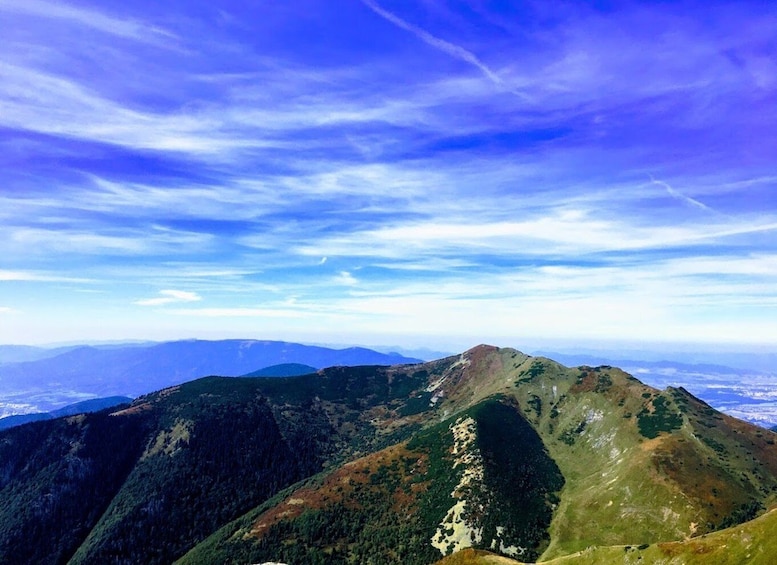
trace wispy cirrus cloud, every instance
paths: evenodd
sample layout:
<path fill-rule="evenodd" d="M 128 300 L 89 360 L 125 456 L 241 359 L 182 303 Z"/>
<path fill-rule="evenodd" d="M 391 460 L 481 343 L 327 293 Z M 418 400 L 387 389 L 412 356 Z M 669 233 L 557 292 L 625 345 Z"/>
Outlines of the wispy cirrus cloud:
<path fill-rule="evenodd" d="M 56 282 L 83 283 L 94 282 L 95 279 L 80 277 L 63 276 L 58 274 L 50 273 L 33 272 L 25 271 L 12 271 L 0 269 L 0 282 Z"/>
<path fill-rule="evenodd" d="M 497 220 L 475 223 L 463 217 L 453 222 L 423 221 L 366 230 L 319 240 L 298 248 L 299 253 L 312 256 L 333 255 L 362 257 L 405 258 L 409 256 L 492 253 L 505 257 L 556 254 L 587 254 L 607 252 L 650 251 L 699 246 L 724 242 L 728 238 L 777 231 L 777 218 L 773 217 L 754 222 L 752 218 L 737 222 L 720 222 L 705 224 L 649 226 L 603 217 L 599 210 L 553 210 L 542 216 L 513 221 Z"/>
<path fill-rule="evenodd" d="M 0 245 L 9 254 L 18 255 L 25 254 L 51 257 L 51 253 L 67 253 L 73 256 L 85 256 L 107 254 L 116 254 L 130 256 L 155 256 L 163 255 L 173 250 L 184 251 L 190 246 L 197 246 L 204 250 L 212 239 L 210 234 L 184 230 L 178 230 L 162 225 L 153 224 L 141 228 L 133 226 L 122 228 L 100 226 L 97 232 L 72 228 L 68 226 L 60 228 L 55 226 L 41 227 L 11 227 L 0 229 L 0 233 L 8 234 L 7 240 Z"/>
<path fill-rule="evenodd" d="M 17 2 L 6 0 L 0 0 L 0 12 L 4 12 L 38 17 L 48 19 L 60 20 L 114 36 L 141 41 L 148 41 L 161 44 L 161 39 L 169 40 L 175 38 L 174 34 L 159 27 L 131 19 L 113 17 L 101 11 L 61 3 L 42 0 L 28 0 L 24 2 Z"/>
<path fill-rule="evenodd" d="M 685 203 L 702 210 L 715 213 L 715 211 L 700 201 L 683 194 L 675 189 L 667 183 L 660 180 L 656 180 L 651 177 L 651 182 L 664 188 L 670 196 Z"/>
<path fill-rule="evenodd" d="M 160 112 L 106 96 L 90 85 L 27 66 L 2 63 L 0 67 L 0 124 L 9 128 L 108 144 L 134 149 L 177 153 L 198 159 L 218 157 L 227 161 L 259 151 L 298 150 L 339 147 L 352 152 L 354 143 L 365 133 L 335 139 L 325 136 L 331 128 L 361 128 L 369 124 L 379 125 L 387 122 L 402 126 L 410 126 L 428 120 L 426 107 L 435 101 L 422 98 L 411 100 L 395 100 L 370 96 L 360 99 L 361 93 L 342 93 L 322 94 L 315 92 L 316 84 L 298 84 L 296 94 L 271 100 L 272 110 L 263 109 L 268 101 L 249 87 L 223 93 L 226 99 L 202 100 L 193 108 L 183 103 L 173 111 Z M 352 77 L 346 87 L 357 88 L 359 77 Z M 260 74 L 260 79 L 269 81 L 272 77 L 270 69 Z"/>
<path fill-rule="evenodd" d="M 8 128 L 113 144 L 131 148 L 199 154 L 214 154 L 246 148 L 266 147 L 281 144 L 268 139 L 240 137 L 229 137 L 224 130 L 229 127 L 217 113 L 154 113 L 131 108 L 102 96 L 79 83 L 38 70 L 0 63 L 0 123 Z"/>
<path fill-rule="evenodd" d="M 61 332 L 70 330 L 69 304 L 85 312 L 114 308 L 118 325 L 188 331 L 302 332 L 305 328 L 354 327 L 357 335 L 452 332 L 515 335 L 517 325 L 546 333 L 664 336 L 670 326 L 680 335 L 710 336 L 738 318 L 767 335 L 775 311 L 774 234 L 776 230 L 775 107 L 773 9 L 744 4 L 709 7 L 699 19 L 688 4 L 623 4 L 608 10 L 572 2 L 549 18 L 539 5 L 410 3 L 398 8 L 376 0 L 348 3 L 310 2 L 302 19 L 295 4 L 239 3 L 228 7 L 196 3 L 151 9 L 142 5 L 108 7 L 87 0 L 67 5 L 38 0 L 23 4 L 0 0 L 0 14 L 8 23 L 0 47 L 0 271 L 5 304 L 22 304 L 31 321 L 59 315 Z"/>
<path fill-rule="evenodd" d="M 497 85 L 502 85 L 503 81 L 491 68 L 480 60 L 475 54 L 461 46 L 437 37 L 425 30 L 415 25 L 410 23 L 391 12 L 381 7 L 378 3 L 373 0 L 361 0 L 363 4 L 367 6 L 374 12 L 391 23 L 411 33 L 430 46 L 451 56 L 472 65 L 491 81 Z"/>

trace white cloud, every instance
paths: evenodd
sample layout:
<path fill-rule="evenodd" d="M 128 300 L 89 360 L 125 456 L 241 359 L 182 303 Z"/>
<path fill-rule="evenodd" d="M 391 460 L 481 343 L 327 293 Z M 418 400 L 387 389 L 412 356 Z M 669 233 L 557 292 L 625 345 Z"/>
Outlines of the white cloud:
<path fill-rule="evenodd" d="M 167 41 L 176 36 L 168 31 L 136 20 L 116 18 L 97 11 L 65 4 L 61 2 L 48 2 L 44 0 L 26 0 L 22 2 L 11 0 L 0 0 L 0 11 L 66 21 L 111 35 L 146 42 L 161 43 L 162 38 Z"/>
<path fill-rule="evenodd" d="M 489 80 L 498 85 L 502 85 L 502 79 L 488 66 L 484 63 L 472 52 L 460 46 L 437 37 L 422 29 L 408 22 L 391 12 L 384 9 L 372 0 L 362 0 L 362 2 L 377 14 L 391 23 L 411 33 L 430 46 L 455 58 L 465 62 L 475 67 L 483 73 Z"/>
<path fill-rule="evenodd" d="M 43 289 L 33 282 L 72 282 L 82 274 L 123 304 L 137 318 L 175 314 L 230 319 L 220 327 L 261 326 L 260 318 L 284 319 L 278 328 L 346 317 L 360 327 L 390 328 L 400 334 L 425 318 L 423 332 L 444 334 L 472 319 L 472 331 L 575 331 L 579 333 L 635 331 L 664 335 L 666 328 L 690 327 L 694 319 L 723 320 L 716 312 L 735 306 L 758 328 L 763 312 L 774 313 L 776 215 L 770 204 L 776 178 L 757 160 L 766 137 L 732 120 L 740 112 L 757 117 L 766 132 L 774 117 L 753 83 L 771 84 L 756 76 L 743 82 L 742 73 L 760 69 L 752 54 L 772 31 L 765 23 L 759 37 L 750 26 L 696 27 L 668 12 L 630 6 L 605 13 L 571 6 L 551 28 L 527 26 L 522 18 L 499 23 L 499 36 L 471 11 L 465 19 L 449 4 L 425 19 L 404 19 L 375 0 L 363 0 L 357 11 L 387 37 L 421 44 L 410 60 L 398 60 L 390 40 L 359 61 L 345 42 L 332 44 L 332 58 L 322 67 L 302 51 L 289 52 L 295 63 L 257 54 L 228 37 L 229 29 L 185 15 L 202 35 L 177 37 L 169 44 L 192 47 L 183 62 L 180 51 L 147 47 L 170 39 L 166 31 L 122 15 L 123 7 L 101 8 L 52 0 L 0 1 L 1 16 L 27 24 L 0 44 L 0 124 L 10 133 L 0 144 L 9 163 L 29 163 L 24 169 L 3 171 L 9 189 L 0 194 L 0 278 L 29 296 Z M 76 293 L 71 286 L 51 284 L 43 295 L 64 304 Z M 161 311 L 129 306 L 145 289 L 178 289 L 133 302 L 145 306 L 175 306 Z M 269 48 L 291 28 L 278 24 L 261 37 Z M 531 95 L 532 105 L 508 94 L 513 87 Z M 729 51 L 746 61 L 742 71 L 727 58 Z M 236 73 L 216 72 L 227 56 Z M 205 295 L 210 308 L 187 308 Z M 438 68 L 449 56 L 458 70 Z M 102 157 L 123 164 L 105 168 Z M 297 303 L 273 302 L 291 294 Z M 729 142 L 719 147 L 723 125 Z M 214 328 L 210 320 L 186 320 Z"/>
<path fill-rule="evenodd" d="M 695 246 L 720 242 L 728 238 L 777 231 L 777 220 L 768 217 L 755 220 L 749 218 L 703 223 L 690 223 L 674 225 L 639 225 L 640 217 L 620 219 L 603 214 L 601 210 L 569 209 L 560 208 L 547 210 L 524 219 L 487 221 L 486 217 L 479 222 L 463 217 L 458 221 L 415 221 L 324 238 L 298 246 L 296 250 L 303 255 L 369 257 L 402 260 L 444 254 L 454 254 L 459 258 L 475 257 L 481 253 L 499 253 L 508 256 L 528 256 L 532 255 L 594 253 L 607 251 L 638 252 L 663 249 L 676 246 Z"/>
<path fill-rule="evenodd" d="M 452 119 L 449 114 L 439 115 L 439 105 L 451 101 L 451 97 L 470 99 L 479 94 L 455 86 L 435 88 L 431 85 L 412 86 L 410 94 L 377 87 L 363 92 L 364 76 L 342 77 L 343 83 L 322 92 L 320 83 L 298 76 L 292 76 L 293 83 L 286 87 L 289 92 L 271 90 L 278 79 L 278 70 L 268 66 L 255 80 L 270 85 L 271 95 L 257 92 L 253 87 L 237 85 L 213 100 L 175 107 L 166 111 L 143 110 L 142 105 L 132 104 L 132 93 L 107 87 L 98 83 L 68 77 L 22 63 L 0 62 L 0 124 L 16 129 L 108 143 L 130 148 L 182 153 L 201 158 L 219 157 L 228 162 L 246 153 L 267 150 L 301 150 L 327 147 L 350 147 L 361 144 L 363 139 L 397 143 L 395 138 L 386 138 L 383 134 L 355 132 L 341 137 L 317 136 L 311 130 L 318 127 L 356 128 L 364 124 L 389 124 L 449 131 L 464 124 L 470 129 L 477 124 L 465 115 Z"/>
<path fill-rule="evenodd" d="M 151 113 L 125 107 L 85 86 L 70 80 L 29 68 L 0 63 L 0 123 L 8 127 L 82 139 L 88 139 L 127 147 L 189 153 L 194 155 L 227 153 L 246 148 L 277 147 L 285 144 L 255 134 L 249 137 L 242 128 L 243 135 L 229 129 L 236 124 L 224 123 L 223 108 L 215 109 L 209 113 L 203 111 L 183 113 Z"/>
<path fill-rule="evenodd" d="M 651 181 L 652 183 L 662 187 L 666 190 L 668 194 L 674 198 L 699 209 L 710 212 L 716 212 L 705 204 L 678 191 L 667 183 L 660 180 L 653 179 L 651 175 Z"/>
<path fill-rule="evenodd" d="M 119 253 L 124 255 L 161 254 L 189 245 L 206 249 L 213 237 L 209 234 L 177 230 L 154 224 L 147 229 L 96 226 L 94 231 L 85 231 L 79 223 L 79 229 L 55 228 L 44 229 L 35 227 L 7 228 L 0 227 L 0 233 L 5 232 L 7 241 L 1 246 L 10 251 L 14 249 L 17 253 L 31 255 L 43 255 L 60 253 L 98 255 L 106 253 Z"/>
<path fill-rule="evenodd" d="M 159 292 L 160 296 L 155 298 L 143 299 L 135 301 L 134 304 L 145 306 L 159 306 L 173 303 L 188 302 L 193 302 L 200 301 L 201 297 L 197 294 L 189 291 L 173 290 L 163 290 Z"/>
<path fill-rule="evenodd" d="M 16 271 L 0 270 L 0 281 L 28 281 L 39 280 L 38 276 L 34 274 L 26 272 Z"/>
<path fill-rule="evenodd" d="M 18 245 L 38 252 L 44 250 L 72 252 L 99 253 L 110 251 L 116 251 L 128 253 L 138 253 L 146 247 L 145 243 L 139 238 L 122 235 L 113 235 L 50 229 L 23 228 L 12 231 L 11 240 Z"/>
<path fill-rule="evenodd" d="M 83 283 L 94 282 L 94 279 L 77 277 L 71 277 L 46 273 L 23 271 L 18 271 L 4 270 L 0 269 L 0 282 L 7 281 L 46 282 L 62 282 Z"/>
<path fill-rule="evenodd" d="M 336 284 L 348 286 L 354 286 L 360 283 L 350 272 L 346 271 L 341 271 L 335 280 Z"/>

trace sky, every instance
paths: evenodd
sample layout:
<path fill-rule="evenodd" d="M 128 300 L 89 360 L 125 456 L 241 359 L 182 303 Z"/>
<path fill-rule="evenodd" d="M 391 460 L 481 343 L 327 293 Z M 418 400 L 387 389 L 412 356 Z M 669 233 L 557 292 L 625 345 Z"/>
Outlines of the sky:
<path fill-rule="evenodd" d="M 117 339 L 242 338 L 460 348 L 484 342 L 517 347 L 532 340 L 777 344 L 777 4 L 770 2 L 574 2 L 459 0 L 131 1 L 122 3 L 0 0 L 0 343 L 34 344 Z"/>

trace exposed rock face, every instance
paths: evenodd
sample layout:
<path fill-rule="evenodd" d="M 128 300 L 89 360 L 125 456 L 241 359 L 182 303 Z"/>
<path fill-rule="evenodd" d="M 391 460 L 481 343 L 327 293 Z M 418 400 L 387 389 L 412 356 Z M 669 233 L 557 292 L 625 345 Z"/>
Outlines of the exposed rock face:
<path fill-rule="evenodd" d="M 431 544 L 444 555 L 478 544 L 482 539 L 482 528 L 472 520 L 468 520 L 467 515 L 475 514 L 467 507 L 473 504 L 467 499 L 471 489 L 482 487 L 484 469 L 482 457 L 475 443 L 477 430 L 475 421 L 470 417 L 458 419 L 450 428 L 453 435 L 453 471 L 459 470 L 462 476 L 450 496 L 457 501 L 449 510 L 432 538 Z"/>

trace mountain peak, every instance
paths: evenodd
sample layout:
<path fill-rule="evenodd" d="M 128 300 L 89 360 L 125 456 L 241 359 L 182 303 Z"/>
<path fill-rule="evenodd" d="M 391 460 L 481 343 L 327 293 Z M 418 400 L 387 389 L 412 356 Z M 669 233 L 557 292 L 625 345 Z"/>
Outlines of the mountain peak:
<path fill-rule="evenodd" d="M 479 344 L 464 352 L 464 355 L 481 354 L 492 352 L 498 352 L 500 348 L 492 345 L 486 344 Z"/>

